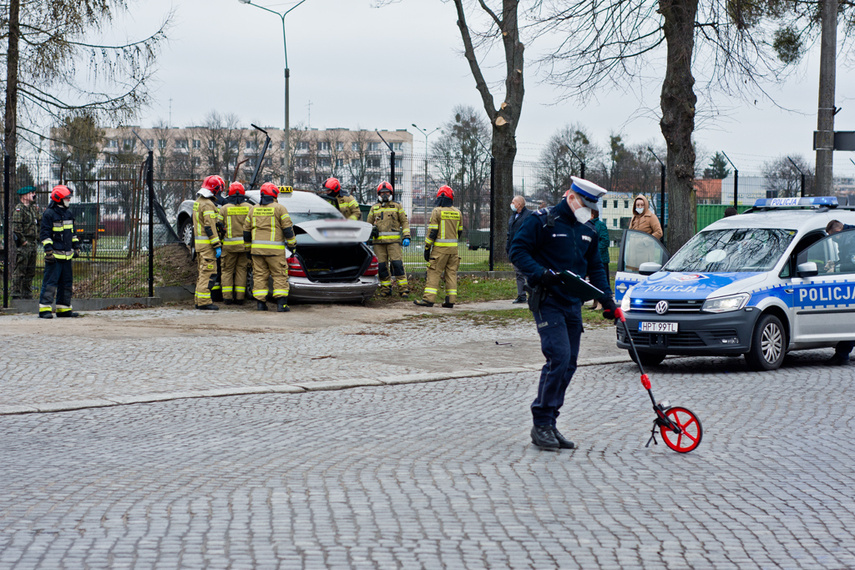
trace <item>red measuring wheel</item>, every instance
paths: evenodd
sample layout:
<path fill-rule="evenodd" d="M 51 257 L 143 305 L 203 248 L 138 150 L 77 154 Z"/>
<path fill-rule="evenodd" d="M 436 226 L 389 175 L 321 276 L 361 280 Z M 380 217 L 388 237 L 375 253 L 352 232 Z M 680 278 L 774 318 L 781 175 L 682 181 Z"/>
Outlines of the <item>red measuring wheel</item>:
<path fill-rule="evenodd" d="M 668 419 L 680 428 L 681 433 L 677 433 L 663 422 L 660 422 L 660 433 L 666 445 L 673 450 L 680 453 L 687 453 L 692 451 L 701 443 L 703 432 L 701 422 L 693 412 L 683 407 L 671 407 L 665 413 Z"/>

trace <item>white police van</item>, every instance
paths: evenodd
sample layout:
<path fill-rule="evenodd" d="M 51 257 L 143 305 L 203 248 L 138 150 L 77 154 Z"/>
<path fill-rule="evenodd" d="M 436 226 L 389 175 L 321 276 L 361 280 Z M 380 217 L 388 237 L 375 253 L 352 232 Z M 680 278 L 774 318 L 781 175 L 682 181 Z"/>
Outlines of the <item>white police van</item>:
<path fill-rule="evenodd" d="M 833 220 L 855 226 L 855 207 L 839 205 L 836 197 L 760 199 L 744 214 L 721 219 L 696 234 L 671 258 L 659 241 L 645 233 L 627 230 L 622 240 L 615 286 L 616 300 L 624 312 L 642 364 L 657 365 L 668 355 L 742 355 L 754 370 L 777 370 L 788 351 L 833 346 L 840 340 L 855 340 L 855 231 L 847 230 L 828 236 L 824 229 Z M 630 349 L 623 327 L 617 326 L 617 347 Z"/>

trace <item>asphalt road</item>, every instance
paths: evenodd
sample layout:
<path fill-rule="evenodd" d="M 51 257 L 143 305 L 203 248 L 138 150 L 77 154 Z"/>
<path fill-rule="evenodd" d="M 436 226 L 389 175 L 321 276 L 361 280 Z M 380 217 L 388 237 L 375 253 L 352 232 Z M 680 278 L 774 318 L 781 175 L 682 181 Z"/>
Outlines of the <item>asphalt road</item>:
<path fill-rule="evenodd" d="M 515 364 L 498 353 L 484 363 L 478 376 L 418 382 L 422 365 L 394 360 L 378 364 L 388 381 L 348 388 L 287 391 L 205 397 L 195 378 L 185 394 L 149 403 L 108 403 L 60 412 L 8 413 L 0 417 L 0 568 L 391 568 L 855 568 L 855 485 L 852 386 L 855 369 L 820 366 L 831 351 L 809 351 L 788 359 L 786 367 L 776 372 L 750 373 L 740 358 L 676 358 L 650 371 L 655 395 L 692 409 L 703 421 L 704 441 L 692 454 L 677 454 L 661 444 L 645 448 L 653 417 L 650 401 L 639 385 L 637 369 L 628 361 L 582 366 L 572 382 L 559 427 L 580 446 L 575 451 L 543 452 L 529 445 L 528 434 L 537 373 L 533 367 L 495 374 L 497 361 Z M 154 344 L 137 343 L 131 356 L 106 343 L 121 364 L 112 373 L 109 357 L 79 361 L 94 372 L 63 383 L 69 368 L 58 358 L 46 363 L 41 352 L 29 353 L 29 364 L 0 359 L 3 384 L 18 389 L 16 406 L 39 409 L 40 389 L 24 390 L 22 377 L 59 397 L 72 398 L 78 382 L 92 399 L 120 398 L 123 377 L 131 395 L 160 393 L 156 373 L 178 338 L 208 339 L 183 333 Z M 379 379 L 359 351 L 382 348 L 391 337 L 361 334 L 348 328 L 314 332 L 322 342 L 352 332 L 341 345 L 323 347 L 337 357 L 313 360 L 315 341 L 289 346 L 290 336 L 253 331 L 250 346 L 275 346 L 264 357 L 297 354 L 302 371 L 342 360 L 317 375 L 318 387 L 331 388 L 328 378 L 356 367 L 360 378 Z M 434 361 L 454 360 L 453 344 L 474 334 L 495 344 L 489 328 L 443 337 L 441 331 L 415 326 L 413 345 L 420 349 L 418 333 L 446 342 L 435 347 Z M 221 375 L 202 368 L 199 378 L 248 377 L 246 360 L 233 355 L 217 360 Z M 68 337 L 62 349 L 79 356 L 111 339 Z M 500 331 L 526 341 L 525 328 Z M 49 377 L 20 372 L 39 368 L 56 372 Z M 134 377 L 149 374 L 154 387 Z"/>

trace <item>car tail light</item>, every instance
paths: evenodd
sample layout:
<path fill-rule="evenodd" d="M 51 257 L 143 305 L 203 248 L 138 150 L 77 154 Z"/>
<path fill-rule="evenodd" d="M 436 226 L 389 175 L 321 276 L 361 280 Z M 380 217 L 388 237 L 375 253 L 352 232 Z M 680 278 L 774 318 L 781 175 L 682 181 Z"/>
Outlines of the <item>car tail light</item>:
<path fill-rule="evenodd" d="M 369 266 L 363 275 L 366 276 L 377 276 L 379 271 L 378 268 L 379 267 L 378 260 L 376 256 L 372 256 L 371 262 L 370 262 Z"/>
<path fill-rule="evenodd" d="M 306 277 L 306 272 L 299 260 L 296 256 L 292 256 L 287 259 L 288 263 L 288 270 L 289 276 L 296 277 Z"/>

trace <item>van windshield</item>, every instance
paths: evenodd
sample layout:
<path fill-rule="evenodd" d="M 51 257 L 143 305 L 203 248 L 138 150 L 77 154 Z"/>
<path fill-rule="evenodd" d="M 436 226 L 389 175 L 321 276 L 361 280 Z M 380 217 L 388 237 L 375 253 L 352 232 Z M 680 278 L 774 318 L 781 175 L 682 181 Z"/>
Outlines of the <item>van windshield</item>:
<path fill-rule="evenodd" d="M 795 230 L 768 228 L 739 228 L 705 231 L 698 233 L 677 252 L 662 270 L 674 272 L 763 272 L 771 270 L 785 251 L 796 234 Z"/>

